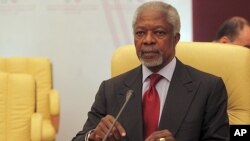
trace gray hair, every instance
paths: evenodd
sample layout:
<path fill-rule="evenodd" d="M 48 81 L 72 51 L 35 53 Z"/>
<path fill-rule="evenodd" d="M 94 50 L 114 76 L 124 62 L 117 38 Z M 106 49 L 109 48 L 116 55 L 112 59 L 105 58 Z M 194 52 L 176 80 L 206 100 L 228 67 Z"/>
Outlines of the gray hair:
<path fill-rule="evenodd" d="M 173 33 L 175 34 L 180 32 L 180 19 L 179 15 L 177 11 L 172 5 L 159 1 L 150 1 L 152 2 L 147 2 L 138 7 L 134 15 L 132 25 L 134 31 L 135 29 L 135 25 L 138 17 L 144 10 L 149 9 L 153 9 L 163 13 L 166 15 L 167 22 L 171 24 L 173 27 Z"/>

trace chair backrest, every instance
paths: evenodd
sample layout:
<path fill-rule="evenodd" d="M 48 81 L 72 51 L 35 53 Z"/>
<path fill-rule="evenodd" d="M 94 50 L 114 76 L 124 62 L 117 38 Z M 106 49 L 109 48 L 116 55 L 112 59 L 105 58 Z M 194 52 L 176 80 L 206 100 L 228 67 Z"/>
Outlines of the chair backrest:
<path fill-rule="evenodd" d="M 49 92 L 52 88 L 52 80 L 51 63 L 49 59 L 45 58 L 36 58 L 16 57 L 11 57 L 9 58 L 0 58 L 0 71 L 4 72 L 17 73 L 24 73 L 31 74 L 35 79 L 36 83 L 37 103 L 37 112 L 41 113 L 43 115 L 43 119 L 48 119 L 50 118 L 49 105 Z"/>
<path fill-rule="evenodd" d="M 227 44 L 204 42 L 181 42 L 177 44 L 176 51 L 176 56 L 184 63 L 206 72 L 222 77 L 227 89 L 228 95 L 228 112 L 230 124 L 250 124 L 250 50 L 246 48 L 240 46 Z M 111 73 L 112 77 L 118 75 L 127 71 L 139 65 L 140 63 L 136 55 L 134 45 L 125 45 L 125 46 L 118 48 L 114 53 L 112 57 L 111 68 Z"/>
<path fill-rule="evenodd" d="M 49 59 L 48 58 L 34 57 L 0 57 L 0 72 L 19 73 L 23 73 L 32 75 L 34 77 L 36 85 L 36 112 L 42 115 L 42 120 L 43 124 L 42 129 L 42 139 L 45 141 L 51 141 L 55 140 L 56 134 L 58 130 L 59 122 L 59 96 L 57 92 L 53 89 L 52 84 L 52 65 Z"/>
<path fill-rule="evenodd" d="M 35 110 L 35 84 L 34 80 L 32 76 L 27 74 L 12 74 L 0 72 L 0 140 L 3 141 L 30 141 L 31 139 L 31 117 Z"/>

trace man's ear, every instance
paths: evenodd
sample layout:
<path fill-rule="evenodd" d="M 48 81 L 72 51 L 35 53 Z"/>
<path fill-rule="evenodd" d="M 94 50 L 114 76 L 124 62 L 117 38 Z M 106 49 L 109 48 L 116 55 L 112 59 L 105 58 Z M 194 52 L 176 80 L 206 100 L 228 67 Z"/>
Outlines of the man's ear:
<path fill-rule="evenodd" d="M 219 41 L 221 43 L 231 43 L 231 40 L 226 36 L 224 36 L 220 38 Z"/>
<path fill-rule="evenodd" d="M 175 45 L 179 42 L 180 38 L 180 33 L 176 33 L 175 37 L 174 38 L 174 43 Z"/>

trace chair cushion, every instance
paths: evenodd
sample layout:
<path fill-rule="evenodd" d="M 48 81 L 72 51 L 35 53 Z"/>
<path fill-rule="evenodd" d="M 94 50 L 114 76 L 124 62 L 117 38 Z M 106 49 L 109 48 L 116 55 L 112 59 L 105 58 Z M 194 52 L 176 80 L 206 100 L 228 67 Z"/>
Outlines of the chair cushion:
<path fill-rule="evenodd" d="M 44 119 L 46 119 L 50 118 L 49 105 L 49 93 L 52 87 L 52 79 L 51 64 L 48 58 L 35 58 L 15 57 L 11 57 L 9 58 L 0 58 L 0 71 L 14 73 L 25 73 L 30 74 L 35 78 L 37 90 L 37 111 L 42 114 Z"/>
<path fill-rule="evenodd" d="M 209 43 L 199 42 L 193 43 L 187 42 L 183 42 L 178 44 L 176 54 L 179 59 L 184 63 L 209 73 L 222 77 L 227 89 L 228 95 L 228 112 L 230 119 L 230 124 L 242 124 L 246 123 L 250 124 L 250 63 L 250 50 L 244 47 L 239 46 L 235 45 L 216 43 Z"/>
<path fill-rule="evenodd" d="M 35 84 L 34 80 L 32 76 L 27 74 L 10 74 L 1 72 L 0 75 L 0 140 L 3 141 L 29 141 L 31 136 L 30 130 L 31 124 L 31 117 L 34 112 L 35 108 Z"/>

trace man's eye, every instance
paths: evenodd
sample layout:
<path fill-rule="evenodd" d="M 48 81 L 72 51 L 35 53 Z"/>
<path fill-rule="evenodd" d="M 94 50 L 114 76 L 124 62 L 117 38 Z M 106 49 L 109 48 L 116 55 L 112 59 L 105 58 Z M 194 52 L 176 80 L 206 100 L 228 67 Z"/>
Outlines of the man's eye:
<path fill-rule="evenodd" d="M 136 36 L 143 36 L 145 33 L 142 31 L 138 31 L 134 34 L 136 34 Z"/>
<path fill-rule="evenodd" d="M 166 35 L 166 32 L 162 31 L 155 31 L 155 33 L 157 36 L 161 36 Z"/>

